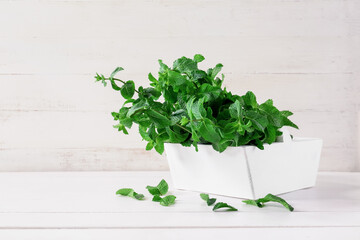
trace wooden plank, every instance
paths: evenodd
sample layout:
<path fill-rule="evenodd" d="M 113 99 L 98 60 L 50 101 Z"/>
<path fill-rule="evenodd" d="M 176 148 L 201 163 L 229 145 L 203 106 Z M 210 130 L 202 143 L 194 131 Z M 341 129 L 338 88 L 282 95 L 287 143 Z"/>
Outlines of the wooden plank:
<path fill-rule="evenodd" d="M 145 147 L 141 148 L 124 148 L 98 147 L 92 148 L 24 148 L 0 149 L 1 172 L 8 171 L 100 171 L 143 170 L 168 170 L 168 165 L 165 156 L 162 156 L 153 150 L 151 151 L 145 151 Z M 359 167 L 358 158 L 358 148 L 343 148 L 323 147 L 320 165 L 320 170 L 325 171 L 358 171 Z M 141 142 L 135 144 L 138 147 Z"/>
<path fill-rule="evenodd" d="M 262 239 L 265 235 L 272 238 L 311 239 L 337 239 L 341 237 L 348 239 L 358 239 L 360 232 L 360 173 L 320 173 L 316 187 L 283 195 L 296 209 L 293 213 L 272 204 L 262 209 L 242 204 L 239 199 L 217 196 L 218 200 L 225 201 L 239 208 L 239 212 L 231 212 L 215 213 L 199 198 L 198 193 L 174 190 L 168 172 L 94 172 L 20 173 L 0 173 L 0 190 L 3 194 L 0 200 L 0 238 L 9 239 L 62 239 L 70 237 L 80 239 L 94 239 L 105 238 L 110 239 L 131 237 L 133 239 L 163 239 L 181 239 L 200 236 L 210 239 L 229 238 L 237 235 L 251 239 Z M 176 205 L 167 208 L 150 201 L 138 201 L 129 198 L 113 196 L 115 187 L 121 185 L 135 188 L 139 192 L 140 188 L 148 184 L 153 185 L 162 177 L 169 181 L 170 192 L 178 197 Z"/>
<path fill-rule="evenodd" d="M 323 37 L 236 37 L 223 37 L 191 36 L 193 37 L 147 38 L 122 37 L 118 39 L 108 38 L 94 39 L 90 41 L 75 38 L 67 39 L 50 38 L 52 39 L 34 38 L 3 39 L 0 44 L 0 53 L 2 57 L 0 61 L 1 72 L 9 74 L 15 73 L 30 74 L 88 74 L 97 71 L 108 71 L 109 67 L 113 69 L 115 64 L 126 63 L 122 66 L 131 72 L 143 69 L 147 72 L 157 68 L 156 59 L 163 59 L 167 62 L 171 62 L 179 56 L 192 56 L 196 53 L 201 53 L 211 60 L 209 64 L 214 65 L 218 62 L 222 62 L 227 69 L 237 69 L 243 73 L 254 73 L 258 72 L 275 73 L 350 73 L 354 71 L 347 60 L 352 55 L 347 48 L 351 45 L 347 37 L 336 37 L 331 38 Z"/>
<path fill-rule="evenodd" d="M 309 227 L 313 226 L 320 227 L 360 227 L 360 213 L 323 213 L 246 213 L 236 212 L 215 214 L 211 212 L 207 213 L 162 213 L 0 213 L 0 224 L 3 229 L 22 228 L 29 229 L 36 228 L 69 229 L 116 228 L 146 228 L 205 228 L 238 228 L 279 227 Z"/>
<path fill-rule="evenodd" d="M 192 55 L 197 52 L 201 52 L 212 59 L 218 59 L 220 54 L 225 56 L 223 62 L 232 69 L 236 67 L 243 72 L 338 72 L 352 72 L 348 60 L 354 53 L 350 50 L 357 44 L 351 41 L 352 32 L 348 32 L 358 19 L 356 8 L 350 7 L 357 1 L 318 1 L 311 4 L 300 1 L 277 1 L 271 4 L 261 1 L 246 1 L 241 3 L 234 1 L 201 1 L 195 5 L 190 1 L 165 2 L 161 1 L 114 1 L 106 2 L 92 1 L 86 2 L 58 1 L 52 2 L 42 1 L 1 2 L 0 22 L 8 22 L 2 26 L 0 53 L 2 57 L 0 61 L 1 73 L 88 73 L 97 69 L 102 70 L 115 63 L 126 63 L 133 66 L 131 70 L 146 68 L 156 58 L 172 59 L 181 55 Z"/>
<path fill-rule="evenodd" d="M 113 126 L 116 123 L 109 112 L 44 112 L 32 111 L 28 112 L 16 111 L 0 111 L 0 148 L 6 149 L 21 148 L 90 148 L 94 147 L 133 148 L 143 147 L 145 143 L 141 141 L 136 124 L 127 135 L 118 132 Z M 352 134 L 356 126 L 358 119 L 357 113 L 339 112 L 316 112 L 310 111 L 308 112 L 296 112 L 291 118 L 294 122 L 298 124 L 301 130 L 289 129 L 296 136 L 325 138 L 324 147 L 347 148 L 357 148 L 356 142 L 357 136 Z M 344 128 L 339 128 L 339 123 L 343 123 Z"/>
<path fill-rule="evenodd" d="M 171 177 L 168 172 L 36 172 L 0 173 L 0 190 L 3 194 L 0 200 L 0 216 L 0 226 L 15 226 L 18 218 L 25 217 L 17 223 L 31 225 L 32 221 L 25 220 L 30 218 L 39 219 L 38 226 L 46 219 L 47 213 L 51 213 L 52 223 L 56 223 L 57 216 L 64 219 L 66 225 L 65 219 L 70 218 L 70 213 L 76 213 L 78 224 L 98 224 L 102 218 L 110 218 L 106 223 L 117 224 L 132 224 L 124 222 L 132 220 L 135 226 L 142 227 L 135 224 L 137 217 L 141 218 L 141 214 L 145 214 L 143 224 L 152 224 L 149 218 L 156 219 L 161 216 L 166 216 L 173 219 L 173 223 L 177 222 L 177 217 L 170 217 L 173 213 L 179 216 L 201 215 L 191 224 L 186 226 L 195 226 L 200 223 L 202 218 L 214 217 L 213 224 L 222 224 L 214 220 L 218 215 L 231 218 L 240 218 L 232 224 L 238 226 L 247 225 L 246 221 L 248 217 L 250 226 L 259 226 L 260 222 L 274 218 L 274 224 L 283 224 L 280 226 L 297 226 L 290 223 L 298 218 L 312 218 L 317 223 L 313 226 L 326 226 L 327 221 L 321 222 L 322 217 L 327 217 L 332 226 L 344 226 L 350 222 L 357 226 L 360 222 L 353 221 L 360 217 L 360 173 L 319 173 L 316 187 L 282 195 L 296 210 L 292 213 L 277 204 L 270 204 L 266 207 L 261 209 L 243 204 L 240 199 L 213 195 L 220 201 L 224 201 L 239 209 L 239 213 L 214 213 L 200 198 L 198 193 L 194 192 L 177 190 L 173 188 Z M 157 203 L 151 201 L 151 196 L 144 187 L 148 185 L 156 185 L 161 179 L 165 179 L 170 185 L 170 193 L 177 196 L 176 204 L 166 208 Z M 145 195 L 146 201 L 138 201 L 131 198 L 114 195 L 117 189 L 131 187 L 136 191 Z M 80 218 L 91 216 L 96 216 L 100 213 L 99 218 L 95 217 L 88 221 L 81 223 Z M 110 223 L 118 217 L 120 223 Z M 309 222 L 302 226 L 311 226 Z M 264 218 L 262 221 L 258 222 L 259 218 Z M 269 214 L 270 218 L 265 218 Z"/>
<path fill-rule="evenodd" d="M 81 240 L 85 239 L 88 240 L 103 239 L 114 240 L 127 238 L 144 240 L 151 239 L 170 239 L 175 240 L 192 239 L 195 237 L 205 238 L 209 240 L 226 239 L 231 239 L 235 236 L 240 236 L 249 240 L 261 240 L 266 236 L 271 239 L 284 239 L 301 240 L 305 239 L 312 240 L 324 239 L 331 240 L 345 239 L 350 240 L 359 240 L 360 228 L 356 227 L 339 227 L 335 228 L 327 227 L 322 228 L 224 228 L 226 229 L 218 228 L 214 229 L 208 228 L 196 229 L 192 228 L 180 229 L 12 229 L 0 230 L 0 237 L 9 240 L 25 240 L 29 239 L 46 240 L 52 239 L 53 240 L 74 239 Z"/>
<path fill-rule="evenodd" d="M 259 103 L 271 98 L 279 109 L 289 109 L 293 111 L 350 112 L 356 112 L 356 105 L 359 101 L 357 94 L 360 90 L 359 81 L 351 74 L 241 74 L 236 68 L 226 73 L 224 86 L 232 92 L 241 95 L 250 90 L 256 93 Z M 94 83 L 93 75 L 3 75 L 0 79 L 0 111 L 8 110 L 13 111 L 81 111 L 114 111 L 121 107 L 123 100 L 118 92 L 113 91 L 110 86 L 104 88 L 101 83 Z M 120 79 L 134 79 L 137 85 L 148 85 L 147 72 L 138 75 L 127 70 L 119 74 Z M 156 76 L 158 67 L 154 67 L 151 72 Z M 102 73 L 108 76 L 112 70 Z M 204 68 L 211 67 L 207 63 Z"/>
<path fill-rule="evenodd" d="M 11 24 L 5 25 L 0 37 L 5 38 L 10 36 L 17 37 L 26 37 L 30 38 L 36 36 L 61 38 L 68 37 L 80 37 L 84 38 L 93 37 L 102 38 L 109 35 L 116 36 L 123 35 L 136 37 L 153 36 L 163 37 L 172 36 L 192 36 L 196 35 L 217 36 L 322 36 L 333 37 L 348 35 L 347 26 L 351 21 L 354 9 L 349 7 L 357 1 L 341 1 L 337 0 L 329 1 L 317 1 L 310 4 L 305 1 L 291 1 L 275 0 L 270 4 L 266 1 L 199 1 L 195 4 L 190 0 L 164 1 L 93 1 L 86 1 L 0 1 L 0 5 L 3 12 L 0 17 L 1 22 L 11 20 Z M 24 23 L 28 24 L 32 28 L 23 28 Z M 84 25 L 91 25 L 91 28 L 85 28 Z M 29 8 L 33 11 L 25 11 Z"/>
<path fill-rule="evenodd" d="M 144 170 L 167 169 L 166 162 L 159 162 L 160 157 L 154 152 L 150 154 L 144 151 L 145 145 L 137 132 L 136 125 L 126 136 L 112 128 L 114 121 L 109 113 L 93 112 L 42 112 L 32 111 L 28 112 L 14 111 L 1 111 L 0 116 L 0 158 L 2 162 L 2 171 L 31 170 L 112 170 Z M 296 112 L 292 119 L 299 124 L 301 131 L 291 130 L 294 136 L 313 137 L 319 137 L 324 139 L 324 145 L 321 166 L 321 170 L 355 171 L 359 169 L 357 134 L 354 134 L 359 115 L 355 113 L 319 112 Z M 347 127 L 339 128 L 339 123 Z M 131 155 L 135 154 L 138 160 Z M 138 150 L 133 151 L 134 147 Z"/>
<path fill-rule="evenodd" d="M 160 155 L 154 151 L 146 151 L 145 147 L 141 148 L 119 148 L 102 147 L 98 148 L 50 148 L 46 149 L 40 148 L 10 149 L 0 149 L 1 172 L 10 171 L 85 171 L 108 171 L 131 170 L 168 170 L 168 165 L 165 157 Z M 137 143 L 137 147 L 144 144 Z"/>

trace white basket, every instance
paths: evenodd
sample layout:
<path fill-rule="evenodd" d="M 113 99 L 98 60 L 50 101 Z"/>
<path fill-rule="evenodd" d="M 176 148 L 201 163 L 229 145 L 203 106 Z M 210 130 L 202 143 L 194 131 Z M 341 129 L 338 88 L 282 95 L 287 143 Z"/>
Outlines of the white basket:
<path fill-rule="evenodd" d="M 222 153 L 216 152 L 211 145 L 199 145 L 197 153 L 193 147 L 184 147 L 180 144 L 165 143 L 165 150 L 169 164 L 171 174 L 175 188 L 194 191 L 248 199 L 256 199 L 264 196 L 269 193 L 275 194 L 279 194 L 310 187 L 315 185 L 322 145 L 322 140 L 313 138 L 295 138 L 292 140 L 289 135 L 284 132 L 284 142 L 276 142 L 270 145 L 266 144 L 263 151 L 254 146 L 229 147 Z"/>

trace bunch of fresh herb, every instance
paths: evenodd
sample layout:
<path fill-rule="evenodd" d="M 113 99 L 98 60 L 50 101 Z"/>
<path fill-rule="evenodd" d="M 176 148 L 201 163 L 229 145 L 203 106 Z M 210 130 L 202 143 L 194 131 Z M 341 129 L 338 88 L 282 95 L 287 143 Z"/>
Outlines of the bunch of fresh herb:
<path fill-rule="evenodd" d="M 279 129 L 284 126 L 298 127 L 287 118 L 293 114 L 289 111 L 279 111 L 273 104 L 271 99 L 261 104 L 257 103 L 256 96 L 250 91 L 243 96 L 235 95 L 223 88 L 224 75 L 217 77 L 223 66 L 222 64 L 217 64 L 214 68 L 210 68 L 206 71 L 199 69 L 197 65 L 205 59 L 202 55 L 196 54 L 193 59 L 182 57 L 176 60 L 171 67 L 159 60 L 160 68 L 157 79 L 150 72 L 148 78 L 151 86 L 147 87 L 140 86 L 136 89 L 133 81 L 124 81 L 114 76 L 124 68 L 117 67 L 107 79 L 104 75 L 95 74 L 96 81 L 100 81 L 106 86 L 109 81 L 113 89 L 119 92 L 126 100 L 118 112 L 112 112 L 112 116 L 118 123 L 114 127 L 128 135 L 127 129 L 131 128 L 134 123 L 139 125 L 139 132 L 143 139 L 147 141 L 146 151 L 154 148 L 158 153 L 163 154 L 165 142 L 179 143 L 185 146 L 194 146 L 197 150 L 197 144 L 211 144 L 216 151 L 222 152 L 229 146 L 254 145 L 263 150 L 263 143 L 272 144 L 282 133 Z M 116 84 L 121 82 L 121 86 Z"/>

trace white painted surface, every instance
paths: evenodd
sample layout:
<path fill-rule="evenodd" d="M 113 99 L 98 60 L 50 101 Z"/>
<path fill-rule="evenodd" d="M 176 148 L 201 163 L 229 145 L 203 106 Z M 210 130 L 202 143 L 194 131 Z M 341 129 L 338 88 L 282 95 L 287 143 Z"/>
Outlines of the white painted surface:
<path fill-rule="evenodd" d="M 261 150 L 254 146 L 229 147 L 224 152 L 220 153 L 214 151 L 211 145 L 203 145 L 199 144 L 197 153 L 194 148 L 185 148 L 179 144 L 165 143 L 165 151 L 174 185 L 178 189 L 198 191 L 233 197 L 252 199 L 257 199 L 271 193 L 275 195 L 315 186 L 318 171 L 322 145 L 322 139 L 296 138 L 292 139 L 287 129 L 283 129 L 283 142 L 278 142 L 264 145 L 264 150 Z"/>
<path fill-rule="evenodd" d="M 261 209 L 243 204 L 240 199 L 217 196 L 218 201 L 224 201 L 238 208 L 240 212 L 213 212 L 199 196 L 200 193 L 174 190 L 168 172 L 47 172 L 37 172 L 29 173 L 19 172 L 17 173 L 0 173 L 0 239 L 61 239 L 70 236 L 77 239 L 114 239 L 119 236 L 123 238 L 132 236 L 131 239 L 178 239 L 205 236 L 209 239 L 216 239 L 220 236 L 226 239 L 238 234 L 247 239 L 263 239 L 264 235 L 286 239 L 340 239 L 360 239 L 360 173 L 319 173 L 317 187 L 281 195 L 296 209 L 293 213 L 275 204 L 271 204 Z M 170 193 L 177 196 L 176 204 L 170 207 L 163 207 L 152 201 L 145 188 L 146 185 L 154 185 L 164 177 L 170 184 Z M 123 187 L 132 187 L 138 192 L 145 194 L 147 200 L 139 201 L 125 197 L 116 196 L 114 191 Z"/>
<path fill-rule="evenodd" d="M 295 114 L 292 119 L 299 125 L 301 130 L 291 132 L 300 137 L 318 137 L 324 139 L 324 147 L 319 169 L 334 171 L 360 171 L 360 165 L 360 120 L 359 116 L 360 90 L 360 2 L 356 0 L 323 0 L 309 1 L 277 0 L 269 2 L 264 0 L 226 1 L 215 0 L 135 1 L 91 0 L 71 1 L 49 0 L 0 1 L 0 171 L 109 170 L 168 170 L 164 157 L 144 151 L 144 144 L 136 134 L 136 128 L 128 137 L 118 133 L 112 128 L 111 111 L 117 110 L 123 102 L 118 94 L 93 82 L 94 72 L 109 74 L 117 65 L 126 68 L 121 76 L 126 79 L 133 79 L 139 84 L 145 83 L 148 72 L 157 73 L 157 59 L 162 58 L 168 63 L 180 56 L 191 56 L 196 53 L 203 53 L 207 59 L 203 67 L 210 67 L 219 62 L 224 63 L 225 85 L 235 93 L 242 94 L 249 90 L 253 90 L 261 101 L 271 97 L 279 108 L 292 110 Z"/>

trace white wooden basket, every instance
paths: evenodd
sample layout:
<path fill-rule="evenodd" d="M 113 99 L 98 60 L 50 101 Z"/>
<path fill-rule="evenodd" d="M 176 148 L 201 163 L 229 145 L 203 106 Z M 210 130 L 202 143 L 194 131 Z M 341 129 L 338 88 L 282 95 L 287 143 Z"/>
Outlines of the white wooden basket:
<path fill-rule="evenodd" d="M 322 145 L 322 140 L 314 138 L 297 138 L 291 139 L 289 134 L 284 132 L 284 137 L 283 142 L 276 142 L 270 145 L 264 145 L 265 150 L 261 150 L 254 146 L 229 147 L 222 153 L 216 152 L 211 145 L 199 145 L 197 153 L 193 147 L 184 147 L 179 144 L 165 143 L 165 150 L 169 165 L 171 174 L 175 188 L 180 189 L 248 199 L 256 199 L 264 196 L 269 193 L 275 194 L 279 194 L 310 187 L 315 185 Z"/>

